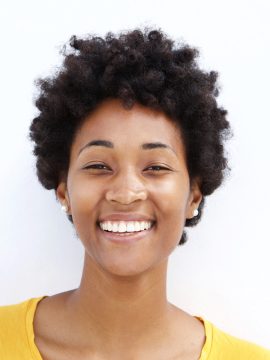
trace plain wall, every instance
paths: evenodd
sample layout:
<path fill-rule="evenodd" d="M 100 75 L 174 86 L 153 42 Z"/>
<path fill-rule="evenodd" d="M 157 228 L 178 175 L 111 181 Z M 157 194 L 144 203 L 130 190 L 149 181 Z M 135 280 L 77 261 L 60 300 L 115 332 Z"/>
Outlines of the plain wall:
<path fill-rule="evenodd" d="M 270 6 L 268 1 L 160 1 L 156 0 L 116 1 L 35 1 L 11 1 L 1 5 L 0 25 L 1 29 L 1 56 L 0 77 L 1 81 L 0 156 L 1 165 L 0 188 L 1 211 L 0 222 L 0 305 L 16 303 L 31 297 L 50 295 L 77 287 L 81 276 L 84 252 L 72 226 L 62 212 L 53 192 L 42 188 L 35 175 L 35 160 L 32 154 L 32 145 L 27 137 L 30 123 L 37 112 L 33 104 L 33 99 L 36 93 L 34 81 L 37 77 L 50 75 L 61 63 L 60 48 L 73 34 L 82 35 L 89 33 L 103 35 L 108 31 L 118 31 L 146 25 L 159 27 L 176 40 L 183 40 L 201 51 L 200 65 L 207 70 L 217 70 L 220 74 L 219 81 L 222 90 L 218 102 L 229 111 L 228 117 L 234 133 L 233 139 L 227 142 L 228 156 L 232 172 L 222 187 L 206 199 L 205 211 L 201 222 L 194 229 L 188 229 L 189 240 L 184 246 L 177 248 L 170 258 L 168 274 L 168 297 L 170 301 L 191 314 L 203 316 L 225 331 L 237 336 L 268 347 L 270 343 L 270 300 L 269 277 L 270 273 L 269 186 L 270 173 L 269 150 L 270 119 L 269 114 L 269 66 L 270 62 L 269 37 L 269 24 Z"/>

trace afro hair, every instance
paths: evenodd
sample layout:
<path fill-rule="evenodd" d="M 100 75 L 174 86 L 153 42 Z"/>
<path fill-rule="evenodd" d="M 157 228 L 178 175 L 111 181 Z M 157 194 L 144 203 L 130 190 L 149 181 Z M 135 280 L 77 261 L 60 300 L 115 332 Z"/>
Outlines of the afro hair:
<path fill-rule="evenodd" d="M 121 100 L 124 107 L 130 110 L 135 102 L 165 113 L 176 123 L 182 134 L 187 156 L 187 166 L 190 179 L 199 178 L 201 192 L 203 197 L 198 210 L 199 214 L 191 219 L 186 219 L 185 226 L 195 226 L 200 219 L 205 202 L 205 196 L 212 194 L 222 183 L 229 168 L 224 152 L 223 142 L 232 135 L 230 125 L 226 118 L 227 111 L 218 105 L 216 99 L 219 93 L 217 82 L 218 73 L 214 71 L 204 71 L 200 69 L 196 60 L 199 54 L 198 50 L 186 44 L 177 44 L 160 29 L 137 29 L 121 32 L 117 35 L 109 31 L 104 38 L 89 34 L 83 37 L 72 36 L 68 44 L 62 48 L 61 53 L 64 58 L 62 66 L 50 77 L 36 79 L 39 92 L 34 102 L 40 113 L 31 121 L 29 137 L 35 143 L 33 152 L 36 157 L 36 168 L 39 181 L 47 189 L 56 189 L 61 179 L 67 176 L 69 165 L 70 148 L 77 130 L 88 115 L 106 98 L 117 98 Z M 187 235 L 184 230 L 178 246 L 187 242 Z M 68 219 L 73 222 L 71 214 Z"/>

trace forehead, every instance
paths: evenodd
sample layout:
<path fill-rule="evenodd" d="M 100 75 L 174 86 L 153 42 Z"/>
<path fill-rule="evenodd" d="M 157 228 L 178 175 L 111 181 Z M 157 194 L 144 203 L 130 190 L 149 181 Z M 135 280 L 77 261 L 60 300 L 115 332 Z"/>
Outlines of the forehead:
<path fill-rule="evenodd" d="M 142 105 L 135 103 L 131 109 L 125 109 L 119 99 L 109 99 L 100 104 L 90 115 L 86 117 L 77 132 L 72 145 L 72 152 L 77 153 L 80 149 L 88 144 L 92 140 L 101 139 L 111 141 L 114 145 L 114 149 L 117 150 L 122 148 L 127 149 L 132 149 L 136 150 L 140 148 L 143 143 L 156 142 L 164 143 L 170 146 L 177 152 L 183 153 L 185 149 L 183 143 L 180 130 L 174 122 L 170 118 L 160 111 L 153 110 Z"/>

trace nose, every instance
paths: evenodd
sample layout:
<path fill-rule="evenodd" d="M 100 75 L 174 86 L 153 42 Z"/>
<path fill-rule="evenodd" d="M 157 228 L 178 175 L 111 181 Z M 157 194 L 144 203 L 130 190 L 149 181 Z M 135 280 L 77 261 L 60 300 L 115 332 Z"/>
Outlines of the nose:
<path fill-rule="evenodd" d="M 123 204 L 129 204 L 135 201 L 140 200 L 147 200 L 147 190 L 142 180 L 138 178 L 134 171 L 129 170 L 118 174 L 111 182 L 105 196 L 107 201 L 114 201 Z"/>

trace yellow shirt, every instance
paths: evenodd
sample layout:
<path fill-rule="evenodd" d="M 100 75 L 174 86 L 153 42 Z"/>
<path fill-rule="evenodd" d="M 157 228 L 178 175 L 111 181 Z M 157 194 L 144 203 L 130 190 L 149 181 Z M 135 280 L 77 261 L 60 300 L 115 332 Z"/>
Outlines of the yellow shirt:
<path fill-rule="evenodd" d="M 38 302 L 46 296 L 31 298 L 21 303 L 5 306 L 0 306 L 0 360 L 43 360 L 34 341 L 33 321 L 35 312 Z M 203 322 L 206 334 L 206 340 L 199 360 L 270 360 L 270 351 L 256 344 L 243 340 L 239 339 L 224 332 L 217 328 L 213 324 L 199 316 L 194 316 Z"/>

